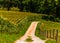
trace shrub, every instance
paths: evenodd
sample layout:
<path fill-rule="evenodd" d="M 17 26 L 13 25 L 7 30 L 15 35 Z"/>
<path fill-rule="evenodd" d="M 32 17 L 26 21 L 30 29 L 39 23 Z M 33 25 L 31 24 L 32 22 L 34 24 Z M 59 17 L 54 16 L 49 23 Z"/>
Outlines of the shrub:
<path fill-rule="evenodd" d="M 15 26 L 11 23 L 9 21 L 5 20 L 2 18 L 0 18 L 0 32 L 3 33 L 12 33 L 10 34 L 15 33 L 19 32 L 16 30 L 19 30 L 15 27 L 17 26 Z"/>
<path fill-rule="evenodd" d="M 42 16 L 42 19 L 47 20 L 48 22 L 48 20 L 56 22 L 59 22 L 59 18 L 53 17 L 55 16 L 49 16 L 51 15 L 47 16 L 49 15 L 45 16 Z"/>

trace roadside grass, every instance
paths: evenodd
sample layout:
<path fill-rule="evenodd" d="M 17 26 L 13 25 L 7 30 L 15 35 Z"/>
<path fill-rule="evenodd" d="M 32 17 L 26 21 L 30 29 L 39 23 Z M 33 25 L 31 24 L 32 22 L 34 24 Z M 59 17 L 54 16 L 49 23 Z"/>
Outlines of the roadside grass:
<path fill-rule="evenodd" d="M 6 34 L 0 34 L 0 43 L 14 43 L 15 40 L 19 38 L 21 37 L 17 34 L 15 35 L 13 34 L 14 35 Z"/>
<path fill-rule="evenodd" d="M 45 37 L 44 36 L 40 34 L 40 24 L 41 26 L 40 22 L 37 26 L 36 30 L 35 35 L 41 39 L 44 40 L 47 38 Z M 43 30 L 43 29 L 42 28 L 42 30 Z M 42 34 L 43 34 L 43 33 L 42 32 Z"/>
<path fill-rule="evenodd" d="M 56 41 L 54 40 L 50 40 L 52 39 L 48 40 L 47 39 L 46 43 L 56 43 Z"/>

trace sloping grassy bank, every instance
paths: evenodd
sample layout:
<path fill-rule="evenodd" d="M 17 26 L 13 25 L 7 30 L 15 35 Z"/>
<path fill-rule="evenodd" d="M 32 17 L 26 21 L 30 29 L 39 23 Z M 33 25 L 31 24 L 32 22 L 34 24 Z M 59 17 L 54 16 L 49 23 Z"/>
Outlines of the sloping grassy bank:
<path fill-rule="evenodd" d="M 2 33 L 0 33 L 0 43 L 14 43 L 15 40 L 19 39 L 20 37 L 23 36 L 26 31 L 28 28 L 31 22 L 28 22 L 27 19 L 24 19 L 18 24 L 18 26 L 16 26 L 16 31 L 14 31 L 13 29 L 11 29 L 12 27 L 11 28 L 9 27 L 8 29 L 9 31 L 6 31 L 7 29 L 1 28 L 1 29 L 4 29 L 4 31 L 2 32 Z M 6 22 L 3 21 L 3 23 L 2 24 Z M 12 31 L 12 32 L 9 32 L 9 31 Z M 7 24 L 3 25 L 4 26 Z M 5 32 L 4 34 L 3 32 Z M 10 24 L 9 24 L 10 25 Z M 14 29 L 15 29 L 15 28 Z M 2 31 L 2 30 L 1 30 Z M 5 31 L 6 31 L 6 32 Z M 16 32 L 17 31 L 17 32 Z"/>

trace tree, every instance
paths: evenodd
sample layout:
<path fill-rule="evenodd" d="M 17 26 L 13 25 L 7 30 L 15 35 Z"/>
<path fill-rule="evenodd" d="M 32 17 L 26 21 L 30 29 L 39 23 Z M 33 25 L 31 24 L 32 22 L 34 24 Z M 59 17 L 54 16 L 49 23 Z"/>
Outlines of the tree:
<path fill-rule="evenodd" d="M 44 9 L 43 13 L 48 14 L 49 14 L 49 4 L 48 0 L 45 0 L 43 5 Z"/>
<path fill-rule="evenodd" d="M 9 11 L 12 6 L 12 0 L 8 0 L 10 1 L 7 1 L 7 10 Z"/>
<path fill-rule="evenodd" d="M 56 16 L 56 1 L 55 0 L 51 0 L 51 11 L 52 15 Z"/>
<path fill-rule="evenodd" d="M 24 5 L 23 1 L 26 1 L 24 0 L 19 0 L 18 5 L 18 9 L 19 7 L 20 11 L 23 11 L 24 9 Z"/>
<path fill-rule="evenodd" d="M 59 17 L 60 17 L 60 6 L 57 6 L 56 9 L 56 16 Z"/>
<path fill-rule="evenodd" d="M 12 6 L 12 0 L 3 0 L 3 8 L 7 8 L 8 12 Z"/>
<path fill-rule="evenodd" d="M 26 11 L 34 12 L 38 12 L 39 5 L 37 1 L 31 0 L 30 0 L 26 6 Z"/>

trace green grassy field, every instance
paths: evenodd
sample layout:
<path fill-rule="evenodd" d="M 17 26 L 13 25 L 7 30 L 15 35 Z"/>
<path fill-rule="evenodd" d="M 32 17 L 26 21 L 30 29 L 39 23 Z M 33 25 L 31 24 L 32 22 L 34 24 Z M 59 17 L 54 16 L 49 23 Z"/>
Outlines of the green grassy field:
<path fill-rule="evenodd" d="M 7 32 L 7 33 L 5 33 L 3 32 L 3 33 L 0 33 L 0 43 L 13 43 L 15 40 L 19 39 L 21 36 L 24 35 L 25 32 L 25 33 L 32 21 L 40 21 L 40 23 L 43 23 L 44 24 L 44 29 L 49 30 L 49 29 L 58 29 L 59 30 L 59 40 L 58 41 L 59 41 L 59 43 L 60 43 L 60 41 L 59 41 L 60 40 L 60 23 L 57 22 L 53 22 L 53 21 L 46 21 L 46 20 L 42 19 L 42 16 L 44 16 L 45 14 L 30 13 L 30 12 L 18 12 L 18 11 L 0 11 L 0 16 L 3 19 L 3 21 L 6 21 L 6 22 L 2 22 L 2 24 L 0 26 L 2 25 L 3 27 L 5 27 L 5 28 L 3 28 L 4 31 L 6 31 L 5 29 L 8 29 L 7 31 L 9 31 L 9 29 L 10 29 L 10 31 L 12 31 L 12 33 L 9 32 L 9 33 Z M 39 36 L 39 37 L 42 38 L 39 36 L 38 31 L 36 31 L 37 33 L 36 34 L 37 34 L 37 36 Z M 7 27 L 11 27 L 12 24 L 12 29 L 11 28 L 7 28 Z M 16 28 L 16 31 L 14 31 L 15 30 L 14 27 Z M 7 23 L 7 27 L 5 27 Z M 0 28 L 0 32 L 2 28 Z M 16 31 L 18 31 L 17 33 Z M 1 21 L 0 21 L 1 22 Z M 8 23 L 7 22 L 8 22 Z M 40 25 L 41 26 L 41 25 Z M 37 26 L 38 27 L 38 26 Z M 12 30 L 13 30 L 13 31 Z M 13 32 L 14 31 L 14 32 Z M 15 32 L 16 32 L 16 33 Z M 13 34 L 12 34 L 13 33 Z"/>

